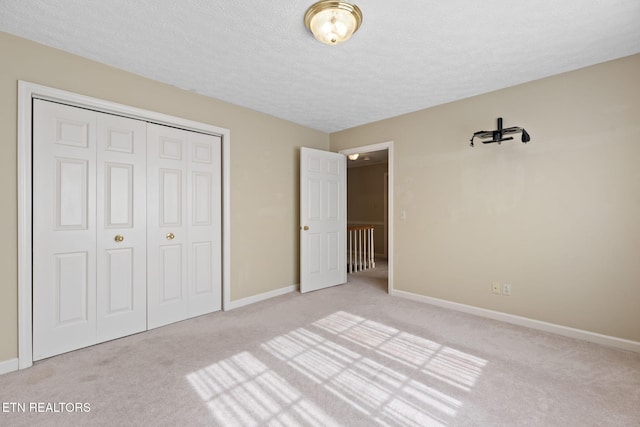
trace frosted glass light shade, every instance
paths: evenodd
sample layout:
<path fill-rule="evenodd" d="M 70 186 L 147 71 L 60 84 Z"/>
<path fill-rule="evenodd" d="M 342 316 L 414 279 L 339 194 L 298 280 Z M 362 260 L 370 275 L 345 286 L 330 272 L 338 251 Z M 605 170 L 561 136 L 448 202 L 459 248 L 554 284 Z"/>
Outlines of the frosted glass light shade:
<path fill-rule="evenodd" d="M 305 25 L 313 34 L 317 40 L 326 44 L 333 45 L 338 44 L 349 39 L 354 32 L 358 29 L 362 22 L 362 14 L 359 8 L 355 5 L 345 1 L 332 1 L 322 0 L 312 5 L 307 11 L 305 15 Z"/>

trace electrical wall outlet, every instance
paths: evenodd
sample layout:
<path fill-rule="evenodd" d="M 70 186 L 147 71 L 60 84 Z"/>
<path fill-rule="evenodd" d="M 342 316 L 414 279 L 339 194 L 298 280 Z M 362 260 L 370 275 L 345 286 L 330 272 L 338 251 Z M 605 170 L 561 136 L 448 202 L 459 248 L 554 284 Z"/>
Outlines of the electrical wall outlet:
<path fill-rule="evenodd" d="M 493 282 L 492 285 L 492 293 L 495 294 L 501 294 L 501 288 L 500 283 L 496 282 Z"/>
<path fill-rule="evenodd" d="M 511 284 L 506 283 L 502 285 L 502 294 L 506 296 L 511 296 L 512 290 Z"/>

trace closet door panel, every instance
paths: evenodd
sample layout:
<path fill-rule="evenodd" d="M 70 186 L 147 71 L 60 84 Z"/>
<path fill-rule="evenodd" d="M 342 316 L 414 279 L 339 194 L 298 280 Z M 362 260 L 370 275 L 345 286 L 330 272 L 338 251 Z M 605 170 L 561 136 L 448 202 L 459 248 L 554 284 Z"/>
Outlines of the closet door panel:
<path fill-rule="evenodd" d="M 97 328 L 98 341 L 104 341 L 128 335 L 146 330 L 147 315 L 146 286 L 146 123 L 138 120 L 98 113 L 97 125 L 97 298 L 98 321 Z"/>
<path fill-rule="evenodd" d="M 189 264 L 188 313 L 190 317 L 196 316 L 216 311 L 221 309 L 221 138 L 216 136 L 194 133 L 190 133 L 188 138 L 189 142 L 189 162 L 188 166 L 189 178 L 187 189 L 189 202 L 188 213 L 188 223 L 189 246 L 188 260 Z"/>
<path fill-rule="evenodd" d="M 188 315 L 187 298 L 188 277 L 187 272 L 187 246 L 188 242 L 186 218 L 188 132 L 173 128 L 148 123 L 147 132 L 147 150 L 148 154 L 147 173 L 147 244 L 148 258 L 147 262 L 148 328 L 153 328 L 186 319 Z"/>
<path fill-rule="evenodd" d="M 46 101 L 34 100 L 33 107 L 33 276 L 33 359 L 37 360 L 94 344 L 96 340 L 96 295 L 95 291 L 96 269 L 95 255 L 96 217 L 95 181 L 96 167 L 96 113 Z"/>

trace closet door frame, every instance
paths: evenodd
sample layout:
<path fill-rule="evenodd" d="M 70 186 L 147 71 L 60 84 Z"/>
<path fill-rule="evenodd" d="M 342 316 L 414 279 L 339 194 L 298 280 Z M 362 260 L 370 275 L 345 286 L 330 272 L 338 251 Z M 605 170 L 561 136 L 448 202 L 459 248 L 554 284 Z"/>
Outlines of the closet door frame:
<path fill-rule="evenodd" d="M 33 365 L 32 304 L 32 224 L 32 99 L 41 99 L 112 114 L 207 134 L 217 135 L 222 138 L 222 310 L 230 309 L 230 268 L 231 262 L 230 239 L 231 235 L 230 210 L 230 130 L 207 124 L 78 94 L 24 81 L 18 81 L 18 305 L 18 369 L 28 368 Z"/>

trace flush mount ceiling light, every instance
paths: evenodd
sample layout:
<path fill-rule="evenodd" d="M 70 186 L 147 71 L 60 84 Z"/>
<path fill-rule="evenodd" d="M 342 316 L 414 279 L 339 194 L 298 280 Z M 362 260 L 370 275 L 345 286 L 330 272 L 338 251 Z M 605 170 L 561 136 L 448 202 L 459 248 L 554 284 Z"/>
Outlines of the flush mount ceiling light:
<path fill-rule="evenodd" d="M 356 160 L 359 158 L 359 153 L 355 153 L 353 154 L 349 154 L 348 156 L 349 160 L 355 161 Z"/>
<path fill-rule="evenodd" d="M 356 5 L 346 1 L 335 1 L 321 0 L 311 6 L 307 11 L 304 18 L 305 25 L 312 32 L 316 39 L 323 43 L 331 45 L 338 44 L 347 40 L 357 31 L 361 24 L 363 18 L 361 10 Z"/>

